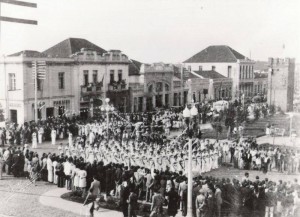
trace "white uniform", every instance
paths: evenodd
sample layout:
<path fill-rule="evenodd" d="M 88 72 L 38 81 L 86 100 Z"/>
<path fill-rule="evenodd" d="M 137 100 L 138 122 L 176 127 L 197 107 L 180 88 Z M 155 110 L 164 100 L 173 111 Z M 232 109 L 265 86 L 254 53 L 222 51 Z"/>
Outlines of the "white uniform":
<path fill-rule="evenodd" d="M 38 143 L 41 144 L 42 144 L 42 139 L 44 131 L 43 128 L 40 128 L 38 132 Z"/>
<path fill-rule="evenodd" d="M 73 137 L 72 133 L 69 133 L 68 142 L 69 140 L 69 147 L 72 147 L 73 145 Z"/>
<path fill-rule="evenodd" d="M 48 182 L 53 182 L 53 174 L 54 176 L 53 171 L 53 167 L 52 160 L 48 157 L 47 161 L 47 165 L 48 177 Z"/>
<path fill-rule="evenodd" d="M 55 145 L 56 141 L 56 130 L 53 129 L 51 132 L 51 137 L 52 145 Z"/>
<path fill-rule="evenodd" d="M 35 149 L 37 148 L 37 136 L 35 132 L 33 132 L 32 135 L 32 148 Z"/>

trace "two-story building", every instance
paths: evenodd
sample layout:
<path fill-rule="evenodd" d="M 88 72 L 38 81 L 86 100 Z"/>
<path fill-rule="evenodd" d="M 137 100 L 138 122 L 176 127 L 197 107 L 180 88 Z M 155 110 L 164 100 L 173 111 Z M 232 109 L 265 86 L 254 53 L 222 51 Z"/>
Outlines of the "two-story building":
<path fill-rule="evenodd" d="M 141 64 L 139 73 L 131 74 L 129 83 L 132 95 L 132 112 L 138 112 L 156 109 L 157 108 L 169 107 L 174 106 L 181 106 L 187 103 L 187 94 L 188 90 L 186 86 L 180 76 L 178 76 L 178 67 L 171 64 L 157 63 L 151 64 Z"/>
<path fill-rule="evenodd" d="M 210 46 L 201 51 L 188 59 L 184 62 L 184 66 L 190 71 L 216 71 L 225 77 L 232 79 L 232 86 L 231 91 L 232 99 L 239 98 L 243 93 L 247 97 L 251 97 L 253 94 L 253 78 L 254 80 L 253 69 L 254 61 L 247 58 L 243 55 L 228 46 L 221 45 L 219 46 Z"/>
<path fill-rule="evenodd" d="M 206 102 L 212 100 L 231 100 L 232 95 L 232 79 L 228 78 L 217 72 L 212 70 L 206 71 L 200 70 L 202 71 L 191 71 L 189 75 L 190 83 L 191 98 L 192 98 L 194 102 Z"/>
<path fill-rule="evenodd" d="M 27 121 L 33 120 L 35 111 L 34 106 L 34 80 L 32 76 L 32 62 L 43 61 L 46 63 L 46 75 L 45 80 L 38 80 L 37 85 L 38 115 L 38 119 L 44 119 L 55 116 L 79 114 L 83 117 L 93 116 L 99 112 L 104 99 L 107 97 L 111 99 L 111 103 L 120 111 L 125 112 L 130 110 L 130 97 L 128 81 L 129 81 L 129 67 L 132 63 L 127 56 L 118 50 L 113 50 L 107 51 L 84 39 L 73 38 L 69 38 L 48 49 L 43 52 L 33 51 L 23 51 L 8 56 L 0 60 L 0 102 L 5 111 L 5 116 L 8 120 L 19 123 Z"/>

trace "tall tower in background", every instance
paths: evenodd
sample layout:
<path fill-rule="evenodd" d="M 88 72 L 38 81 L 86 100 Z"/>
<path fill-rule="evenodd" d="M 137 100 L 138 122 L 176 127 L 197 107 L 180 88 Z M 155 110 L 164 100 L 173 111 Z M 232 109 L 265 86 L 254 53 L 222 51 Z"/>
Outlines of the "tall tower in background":
<path fill-rule="evenodd" d="M 294 89 L 294 109 L 295 107 L 297 111 L 299 111 L 300 103 L 300 65 L 298 62 L 295 67 L 295 79 L 294 86 L 295 84 Z"/>
<path fill-rule="evenodd" d="M 282 59 L 278 58 L 269 58 L 268 64 L 270 68 L 268 75 L 268 104 L 276 106 L 281 108 L 285 112 L 294 110 L 293 109 L 294 87 L 295 65 L 295 59 L 291 58 Z"/>

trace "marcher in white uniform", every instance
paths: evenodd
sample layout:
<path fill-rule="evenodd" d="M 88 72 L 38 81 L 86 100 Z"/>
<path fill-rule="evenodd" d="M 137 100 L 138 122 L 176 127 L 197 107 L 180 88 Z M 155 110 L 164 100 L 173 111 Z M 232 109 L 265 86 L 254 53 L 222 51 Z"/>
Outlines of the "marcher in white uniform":
<path fill-rule="evenodd" d="M 38 143 L 41 144 L 42 144 L 42 139 L 44 131 L 42 127 L 41 127 L 38 132 Z"/>
<path fill-rule="evenodd" d="M 53 163 L 52 165 L 51 155 L 48 155 L 47 164 L 48 178 L 48 182 L 52 183 L 53 181 Z"/>
<path fill-rule="evenodd" d="M 56 130 L 53 128 L 51 132 L 51 135 L 52 145 L 55 145 L 56 141 Z"/>
<path fill-rule="evenodd" d="M 36 132 L 33 132 L 32 135 L 32 148 L 35 149 L 37 148 L 37 137 Z"/>
<path fill-rule="evenodd" d="M 69 136 L 68 139 L 69 143 L 69 147 L 72 147 L 73 145 L 73 136 L 71 132 L 69 132 Z"/>

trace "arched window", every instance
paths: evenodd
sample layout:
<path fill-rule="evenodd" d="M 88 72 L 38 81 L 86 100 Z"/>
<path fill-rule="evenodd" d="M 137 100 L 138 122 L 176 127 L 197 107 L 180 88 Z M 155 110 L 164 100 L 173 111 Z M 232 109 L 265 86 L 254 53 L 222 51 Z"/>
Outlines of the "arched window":
<path fill-rule="evenodd" d="M 162 82 L 157 82 L 156 85 L 156 92 L 162 92 Z"/>
<path fill-rule="evenodd" d="M 168 84 L 165 84 L 165 91 L 169 91 L 170 89 Z"/>

